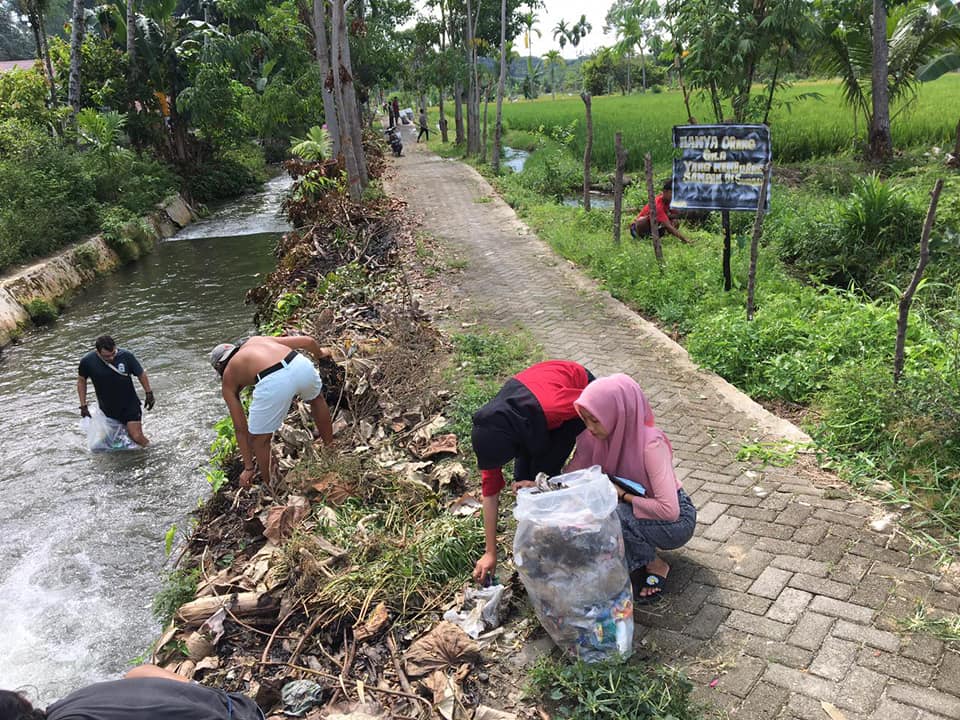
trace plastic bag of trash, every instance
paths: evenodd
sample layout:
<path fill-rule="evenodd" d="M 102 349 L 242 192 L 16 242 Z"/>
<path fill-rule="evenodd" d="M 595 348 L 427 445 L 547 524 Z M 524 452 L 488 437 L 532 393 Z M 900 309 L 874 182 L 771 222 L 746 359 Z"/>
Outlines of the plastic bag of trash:
<path fill-rule="evenodd" d="M 95 405 L 90 407 L 90 417 L 81 418 L 81 428 L 86 435 L 88 448 L 91 452 L 138 449 L 140 446 L 131 439 L 126 430 L 125 424 L 106 416 Z"/>
<path fill-rule="evenodd" d="M 461 611 L 449 610 L 443 615 L 443 619 L 458 626 L 472 638 L 477 639 L 482 633 L 500 626 L 500 605 L 506 587 L 500 583 L 481 589 L 469 588 L 465 591 L 464 602 Z"/>
<path fill-rule="evenodd" d="M 633 632 L 633 600 L 619 520 L 616 513 L 617 493 L 598 465 L 554 478 L 551 484 L 562 486 L 552 491 L 524 488 L 519 491 L 514 513 L 518 523 L 514 544 L 514 562 L 539 620 L 556 644 L 571 654 L 590 662 L 608 658 L 618 653 L 626 656 L 631 651 Z"/>

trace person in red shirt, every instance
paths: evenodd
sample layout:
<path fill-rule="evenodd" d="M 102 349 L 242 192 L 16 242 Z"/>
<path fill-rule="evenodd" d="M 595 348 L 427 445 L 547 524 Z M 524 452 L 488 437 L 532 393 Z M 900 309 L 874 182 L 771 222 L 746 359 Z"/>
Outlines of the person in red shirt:
<path fill-rule="evenodd" d="M 691 240 L 684 235 L 673 223 L 679 218 L 679 213 L 670 208 L 672 197 L 672 179 L 668 179 L 664 184 L 661 193 L 655 199 L 657 219 L 661 233 L 661 238 L 664 230 L 673 235 L 685 243 L 691 244 Z M 630 225 L 630 232 L 632 237 L 639 238 L 650 234 L 650 208 L 648 202 Z"/>
<path fill-rule="evenodd" d="M 472 442 L 481 474 L 485 539 L 485 552 L 475 565 L 473 576 L 476 581 L 482 583 L 493 576 L 497 562 L 497 523 L 499 508 L 499 494 L 505 486 L 502 467 L 514 459 L 514 489 L 531 484 L 538 473 L 558 475 L 574 447 L 577 437 L 586 427 L 574 406 L 582 391 L 595 378 L 583 366 L 571 361 L 552 360 L 533 365 L 507 381 L 495 397 L 473 415 Z"/>

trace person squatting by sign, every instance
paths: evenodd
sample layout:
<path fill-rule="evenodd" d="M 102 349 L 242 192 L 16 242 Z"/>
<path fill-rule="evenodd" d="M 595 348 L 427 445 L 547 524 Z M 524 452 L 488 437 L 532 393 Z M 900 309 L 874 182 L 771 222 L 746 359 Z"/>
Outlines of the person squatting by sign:
<path fill-rule="evenodd" d="M 673 127 L 673 144 L 680 152 L 680 157 L 674 159 L 672 206 L 677 209 L 725 210 L 756 211 L 764 169 L 770 161 L 771 155 L 769 128 L 763 124 L 752 125 L 683 125 Z M 769 186 L 763 209 L 769 209 Z"/>

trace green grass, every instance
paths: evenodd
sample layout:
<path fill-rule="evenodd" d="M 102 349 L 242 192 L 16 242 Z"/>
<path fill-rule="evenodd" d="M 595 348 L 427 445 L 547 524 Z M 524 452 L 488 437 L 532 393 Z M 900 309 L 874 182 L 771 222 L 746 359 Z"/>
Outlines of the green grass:
<path fill-rule="evenodd" d="M 636 660 L 614 660 L 589 664 L 582 661 L 571 662 L 547 658 L 539 662 L 530 672 L 528 694 L 537 698 L 552 710 L 552 715 L 563 720 L 694 720 L 703 716 L 690 699 L 692 685 L 680 672 L 667 666 L 646 665 Z"/>
<path fill-rule="evenodd" d="M 777 94 L 779 104 L 771 114 L 770 123 L 774 158 L 777 163 L 801 161 L 812 158 L 849 152 L 863 142 L 865 133 L 861 123 L 855 127 L 853 114 L 842 102 L 837 81 L 800 82 Z M 673 156 L 671 127 L 687 122 L 680 91 L 658 93 L 593 97 L 594 146 L 593 163 L 601 169 L 612 170 L 614 166 L 614 134 L 621 131 L 627 153 L 627 170 L 633 172 L 643 168 L 643 153 L 650 152 L 659 174 L 666 174 Z M 951 147 L 960 107 L 960 76 L 953 74 L 921 87 L 916 101 L 892 120 L 893 142 L 898 147 Z M 573 153 L 582 158 L 585 140 L 584 107 L 580 98 L 552 98 L 544 96 L 536 100 L 504 103 L 504 122 L 512 134 L 517 131 L 536 132 L 540 126 L 552 127 L 577 122 Z M 694 115 L 703 123 L 713 122 L 705 103 L 698 101 L 693 104 Z M 798 94 L 821 93 L 823 100 L 797 100 Z"/>

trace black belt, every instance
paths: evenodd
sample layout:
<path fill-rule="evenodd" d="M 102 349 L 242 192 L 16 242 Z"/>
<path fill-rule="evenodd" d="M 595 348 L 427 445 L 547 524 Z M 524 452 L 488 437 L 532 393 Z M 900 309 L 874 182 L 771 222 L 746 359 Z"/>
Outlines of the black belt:
<path fill-rule="evenodd" d="M 299 354 L 296 350 L 291 350 L 283 360 L 259 372 L 256 376 L 257 383 L 261 381 L 267 376 L 288 366 Z"/>

